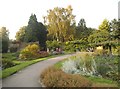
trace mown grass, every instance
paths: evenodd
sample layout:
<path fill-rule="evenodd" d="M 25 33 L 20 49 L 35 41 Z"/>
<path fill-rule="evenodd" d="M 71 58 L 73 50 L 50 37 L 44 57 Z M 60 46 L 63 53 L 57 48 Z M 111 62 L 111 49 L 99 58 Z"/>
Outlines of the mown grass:
<path fill-rule="evenodd" d="M 15 52 L 17 53 L 3 53 L 2 55 L 2 59 L 7 59 L 12 60 L 16 60 L 19 54 L 19 52 Z"/>
<path fill-rule="evenodd" d="M 5 78 L 17 72 L 26 67 L 41 61 L 46 60 L 50 58 L 56 57 L 62 55 L 63 55 L 65 54 L 62 54 L 58 55 L 53 55 L 48 57 L 36 59 L 34 60 L 22 62 L 22 63 L 15 61 L 15 62 L 20 64 L 15 66 L 14 66 L 0 71 L 0 78 Z"/>
<path fill-rule="evenodd" d="M 57 68 L 60 69 L 61 68 L 63 63 L 64 63 L 65 60 L 67 60 L 67 58 L 63 60 L 58 62 L 55 64 L 53 65 Z"/>
<path fill-rule="evenodd" d="M 87 77 L 89 80 L 92 80 L 93 82 L 99 82 L 99 83 L 108 83 L 108 84 L 112 84 L 113 82 L 112 80 L 104 79 L 103 78 L 99 78 L 99 77 Z M 114 83 L 116 83 L 114 82 Z"/>

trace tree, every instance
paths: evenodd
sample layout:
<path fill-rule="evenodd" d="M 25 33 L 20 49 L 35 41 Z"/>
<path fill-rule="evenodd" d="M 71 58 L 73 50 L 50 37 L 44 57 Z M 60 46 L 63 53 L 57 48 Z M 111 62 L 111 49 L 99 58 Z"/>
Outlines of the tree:
<path fill-rule="evenodd" d="M 108 20 L 106 19 L 105 18 L 99 27 L 99 30 L 105 30 L 109 32 L 110 32 L 111 28 L 110 30 L 110 24 Z"/>
<path fill-rule="evenodd" d="M 52 10 L 50 10 L 52 9 L 48 10 L 48 15 L 44 17 L 45 18 L 43 19 L 47 21 L 44 21 L 47 25 L 48 23 L 48 33 L 49 31 L 48 37 L 51 36 L 52 36 L 52 38 L 58 41 L 62 41 L 62 42 L 70 40 L 73 40 L 75 25 L 75 17 L 76 16 L 72 15 L 72 10 L 73 10 L 71 6 L 66 7 L 68 8 L 61 8 L 57 7 Z"/>
<path fill-rule="evenodd" d="M 46 50 L 46 45 L 47 35 L 47 31 L 45 26 L 40 22 L 38 22 L 35 13 L 33 16 L 33 13 L 30 17 L 28 24 L 27 28 L 26 26 L 25 35 L 25 41 L 28 42 L 33 42 L 38 41 L 40 46 L 42 49 L 42 50 Z"/>
<path fill-rule="evenodd" d="M 78 26 L 76 26 L 75 33 L 75 39 L 80 40 L 81 39 L 85 39 L 88 35 L 89 34 L 88 30 L 86 26 L 86 23 L 84 19 L 80 19 L 79 24 L 78 22 Z"/>
<path fill-rule="evenodd" d="M 37 34 L 39 31 L 37 19 L 35 13 L 34 15 L 32 14 L 29 19 L 27 29 L 26 27 L 25 34 L 26 32 L 25 37 L 25 41 L 28 42 L 33 42 L 38 41 L 37 36 Z"/>
<path fill-rule="evenodd" d="M 45 49 L 46 51 L 46 47 L 47 35 L 48 32 L 45 26 L 40 22 L 38 24 L 40 25 L 38 25 L 40 29 L 38 33 L 37 32 L 37 37 L 41 48 L 42 46 L 44 51 Z"/>
<path fill-rule="evenodd" d="M 76 40 L 80 40 L 84 42 L 85 40 L 88 44 L 88 40 L 87 40 L 89 36 L 92 32 L 93 31 L 95 30 L 92 28 L 87 28 L 86 25 L 85 19 L 80 19 L 79 24 L 78 22 L 78 26 L 76 26 L 75 33 L 75 38 Z"/>
<path fill-rule="evenodd" d="M 0 49 L 0 52 L 5 53 L 9 52 L 8 51 L 9 43 L 9 31 L 5 28 L 7 27 L 2 27 L 0 30 L 0 38 L 2 42 L 1 41 L 2 45 L 2 52 Z"/>
<path fill-rule="evenodd" d="M 85 19 L 82 18 L 79 22 L 78 25 L 79 27 L 86 28 L 86 24 Z"/>
<path fill-rule="evenodd" d="M 99 30 L 94 32 L 91 36 L 90 34 L 88 41 L 93 44 L 94 42 L 94 45 L 101 45 L 109 49 L 109 54 L 112 55 L 112 45 L 113 45 L 111 41 L 112 41 L 112 38 L 111 31 L 112 33 L 109 21 L 106 19 L 104 20 L 103 21 L 99 27 Z"/>
<path fill-rule="evenodd" d="M 112 41 L 112 34 L 111 36 L 112 32 L 111 34 L 112 30 L 111 32 L 110 22 L 106 19 L 104 19 L 102 23 L 99 27 L 100 30 L 103 30 L 108 32 L 109 33 L 105 35 L 110 35 L 108 36 L 109 40 L 108 38 L 108 43 L 103 44 L 108 47 L 109 51 L 109 54 L 112 55 L 112 45 L 110 41 Z"/>
<path fill-rule="evenodd" d="M 110 24 L 111 26 L 112 32 L 112 36 L 113 34 L 114 39 L 120 39 L 120 22 L 115 19 L 113 19 Z"/>
<path fill-rule="evenodd" d="M 88 42 L 93 45 L 95 46 L 98 45 L 104 45 L 104 42 L 107 41 L 108 41 L 109 37 L 109 33 L 107 31 L 103 30 L 102 31 L 100 30 L 96 30 L 92 33 L 94 34 L 91 34 L 88 38 Z"/>
<path fill-rule="evenodd" d="M 25 31 L 27 26 L 24 26 L 20 28 L 18 32 L 17 31 L 15 38 L 16 36 L 16 40 L 19 41 L 24 42 L 25 35 Z"/>

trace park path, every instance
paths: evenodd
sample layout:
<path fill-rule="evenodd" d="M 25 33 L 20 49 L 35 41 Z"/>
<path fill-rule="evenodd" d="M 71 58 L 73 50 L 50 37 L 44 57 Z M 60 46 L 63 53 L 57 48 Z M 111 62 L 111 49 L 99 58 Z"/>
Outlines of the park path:
<path fill-rule="evenodd" d="M 28 67 L 27 67 L 24 69 L 6 78 L 2 80 L 2 87 L 41 87 L 40 83 L 39 82 L 40 74 L 41 74 L 43 70 L 59 61 L 65 59 L 63 58 L 68 58 L 70 56 L 74 55 L 73 53 L 72 55 L 70 54 L 66 55 L 53 58 L 51 58 L 47 60 L 39 62 Z"/>

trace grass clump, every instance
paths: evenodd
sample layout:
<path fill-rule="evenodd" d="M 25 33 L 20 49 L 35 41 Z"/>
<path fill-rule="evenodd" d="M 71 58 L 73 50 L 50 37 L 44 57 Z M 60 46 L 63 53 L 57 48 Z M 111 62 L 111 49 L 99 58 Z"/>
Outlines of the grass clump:
<path fill-rule="evenodd" d="M 51 67 L 49 68 L 44 71 L 43 72 L 40 77 L 41 79 L 41 81 L 45 86 L 50 87 L 90 87 L 92 84 L 89 80 L 84 77 L 77 74 L 73 75 L 71 74 L 67 74 L 65 73 L 61 70 L 54 67 Z"/>

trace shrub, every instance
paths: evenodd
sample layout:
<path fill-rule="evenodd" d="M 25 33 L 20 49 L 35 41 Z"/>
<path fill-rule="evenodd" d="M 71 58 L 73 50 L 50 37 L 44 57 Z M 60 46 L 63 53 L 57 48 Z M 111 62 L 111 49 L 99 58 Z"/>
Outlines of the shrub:
<path fill-rule="evenodd" d="M 94 51 L 94 55 L 97 56 L 108 56 L 108 50 L 104 49 L 97 49 Z"/>
<path fill-rule="evenodd" d="M 76 74 L 77 75 L 67 74 L 65 73 L 59 69 L 53 68 L 55 67 L 51 67 L 49 68 L 44 71 L 43 72 L 40 77 L 41 78 L 41 82 L 46 86 L 49 87 L 89 87 L 93 84 L 91 82 L 84 77 Z"/>
<path fill-rule="evenodd" d="M 38 57 L 40 58 L 45 57 L 46 57 L 50 54 L 48 52 L 44 51 L 39 51 Z"/>
<path fill-rule="evenodd" d="M 15 65 L 13 61 L 12 63 L 12 61 L 7 59 L 3 59 L 2 62 L 2 69 L 5 69 L 11 67 Z"/>
<path fill-rule="evenodd" d="M 39 46 L 35 44 L 30 44 L 32 45 L 29 45 L 22 50 L 21 51 L 19 57 L 21 59 L 26 59 L 37 58 L 38 57 L 39 47 Z"/>
<path fill-rule="evenodd" d="M 39 51 L 40 48 L 39 47 L 37 44 L 32 44 L 30 45 L 29 45 L 24 49 L 20 52 L 19 58 L 22 59 L 29 59 L 38 58 L 45 57 L 49 55 L 46 51 Z"/>
<path fill-rule="evenodd" d="M 107 57 L 97 56 L 96 55 L 95 60 L 97 67 L 97 69 L 98 73 L 102 75 L 103 77 L 108 78 L 115 80 L 118 80 L 118 68 L 119 70 L 118 65 L 118 59 L 120 59 L 120 58 L 116 56 L 112 57 Z"/>
<path fill-rule="evenodd" d="M 70 59 L 64 62 L 62 66 L 62 70 L 67 73 L 74 74 L 78 74 L 90 76 L 95 76 L 97 74 L 96 65 L 94 60 L 91 55 L 92 54 L 82 53 L 84 54 L 80 55 L 79 54 L 70 58 Z"/>
<path fill-rule="evenodd" d="M 58 41 L 54 41 L 56 40 L 52 41 L 48 41 L 46 42 L 47 44 L 47 46 L 50 50 L 53 49 L 55 50 L 57 48 L 61 48 L 62 46 L 61 45 L 62 43 Z"/>
<path fill-rule="evenodd" d="M 70 60 L 70 59 L 66 61 L 65 61 L 62 66 L 62 70 L 67 73 L 74 74 L 74 73 L 78 73 L 78 71 L 76 63 L 74 60 Z"/>
<path fill-rule="evenodd" d="M 64 49 L 66 51 L 74 52 L 77 51 L 86 51 L 86 48 L 89 47 L 85 44 L 89 44 L 85 42 L 87 41 L 80 40 L 76 40 L 74 41 L 69 41 L 65 42 Z"/>

